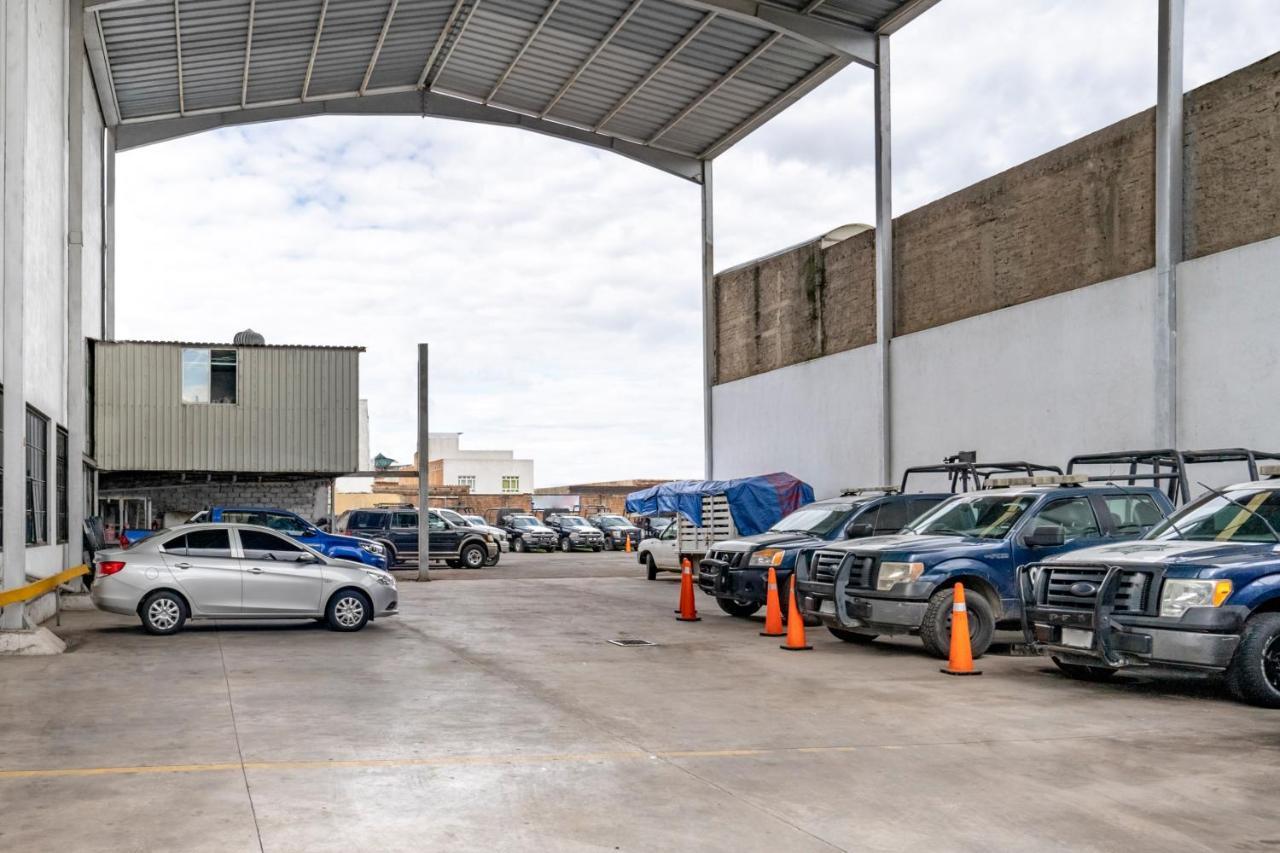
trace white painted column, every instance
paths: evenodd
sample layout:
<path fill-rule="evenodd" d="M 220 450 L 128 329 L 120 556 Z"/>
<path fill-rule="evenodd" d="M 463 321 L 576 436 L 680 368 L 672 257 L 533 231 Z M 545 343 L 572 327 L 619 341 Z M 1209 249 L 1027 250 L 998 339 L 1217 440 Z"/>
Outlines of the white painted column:
<path fill-rule="evenodd" d="M 103 278 L 101 316 L 102 327 L 100 334 L 102 340 L 113 340 L 115 336 L 114 310 L 115 302 L 115 219 L 116 197 L 116 129 L 110 126 L 105 132 L 104 147 L 104 177 L 102 239 L 102 272 Z"/>
<path fill-rule="evenodd" d="M 429 369 L 429 344 L 419 343 L 418 349 L 417 418 L 418 517 L 418 538 L 419 552 L 417 581 L 430 581 L 429 567 L 430 559 L 429 496 L 429 424 L 428 411 Z"/>
<path fill-rule="evenodd" d="M 3 98 L 3 281 L 0 285 L 3 314 L 3 437 L 2 443 L 4 516 L 0 531 L 3 537 L 3 589 L 25 585 L 25 469 L 24 446 L 25 410 L 24 376 L 25 182 L 28 81 L 28 3 L 7 1 L 3 6 Z M 7 606 L 0 615 L 0 629 L 11 630 L 23 628 L 23 606 L 19 604 Z"/>
<path fill-rule="evenodd" d="M 1156 269 L 1155 330 L 1155 446 L 1172 448 L 1177 446 L 1177 314 L 1176 269 L 1183 252 L 1183 46 L 1184 0 L 1159 0 L 1158 27 L 1155 194 L 1155 247 Z"/>
<path fill-rule="evenodd" d="M 68 433 L 66 485 L 68 540 L 64 549 L 63 566 L 72 566 L 81 563 L 84 508 L 83 458 L 86 444 L 85 341 L 83 326 L 83 262 L 84 114 L 83 81 L 85 57 L 82 0 L 70 0 L 68 51 L 68 167 L 67 286 L 66 427 Z"/>
<path fill-rule="evenodd" d="M 714 479 L 714 446 L 713 433 L 714 419 L 712 391 L 716 378 L 718 321 L 714 285 L 714 221 L 713 170 L 712 161 L 705 159 L 702 163 L 701 200 L 703 340 L 704 405 L 704 449 L 705 479 Z"/>
<path fill-rule="evenodd" d="M 881 452 L 881 482 L 887 484 L 895 481 L 892 449 L 891 366 L 890 355 L 894 324 L 893 233 L 889 35 L 878 35 L 874 88 L 876 218 L 875 293 L 876 317 L 876 354 L 878 381 L 878 442 Z"/>

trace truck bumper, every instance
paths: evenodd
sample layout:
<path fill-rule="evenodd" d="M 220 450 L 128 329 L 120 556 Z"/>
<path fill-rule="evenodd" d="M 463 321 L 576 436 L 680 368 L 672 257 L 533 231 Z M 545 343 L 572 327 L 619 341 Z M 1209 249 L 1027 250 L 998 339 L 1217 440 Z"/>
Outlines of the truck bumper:
<path fill-rule="evenodd" d="M 911 600 L 874 598 L 860 594 L 862 590 L 846 590 L 841 598 L 836 601 L 836 627 L 870 629 L 883 634 L 915 633 L 923 621 L 927 605 L 927 600 Z"/>
<path fill-rule="evenodd" d="M 825 583 L 797 580 L 797 592 L 799 599 L 799 607 L 803 615 L 819 619 L 827 627 L 841 627 L 836 610 L 835 583 Z"/>
<path fill-rule="evenodd" d="M 1092 613 L 1071 612 L 1042 607 L 1031 607 L 1027 615 L 1035 640 L 1045 651 L 1067 662 L 1115 668 L 1155 665 L 1223 671 L 1230 663 L 1239 644 L 1247 609 L 1242 607 L 1191 607 L 1181 618 L 1112 616 L 1103 624 L 1094 622 Z"/>
<path fill-rule="evenodd" d="M 722 561 L 708 558 L 700 561 L 697 582 L 703 592 L 716 598 L 729 599 L 739 602 L 753 602 L 764 604 L 767 600 L 767 568 L 732 568 Z M 792 569 L 775 569 L 779 585 L 780 602 L 785 603 L 787 594 L 784 588 L 792 573 Z"/>

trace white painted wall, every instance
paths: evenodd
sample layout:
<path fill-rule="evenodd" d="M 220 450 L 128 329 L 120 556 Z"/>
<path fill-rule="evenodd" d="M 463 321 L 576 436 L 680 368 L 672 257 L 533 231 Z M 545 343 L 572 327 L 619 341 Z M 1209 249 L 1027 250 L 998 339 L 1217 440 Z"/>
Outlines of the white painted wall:
<path fill-rule="evenodd" d="M 1074 453 L 1154 447 L 1154 271 L 1148 271 L 893 339 L 893 470 L 936 462 L 955 451 L 978 450 L 980 458 L 995 461 L 1018 459 L 1061 465 Z M 1241 446 L 1280 451 L 1280 395 L 1271 379 L 1280 371 L 1280 241 L 1277 237 L 1179 265 L 1179 446 L 1188 449 Z M 875 477 L 876 424 L 873 349 L 865 347 L 714 387 L 713 392 L 716 477 L 731 477 L 785 470 L 811 483 L 819 496 Z M 1196 475 L 1218 483 L 1240 478 L 1235 471 Z"/>
<path fill-rule="evenodd" d="M 528 493 L 534 489 L 534 466 L 532 460 L 525 460 L 478 457 L 474 458 L 465 455 L 460 458 L 443 459 L 443 484 L 448 485 L 458 485 L 462 476 L 472 476 L 476 478 L 471 491 L 476 494 L 503 494 L 502 477 L 512 475 L 519 477 L 519 492 Z"/>
<path fill-rule="evenodd" d="M 876 373 L 873 347 L 863 347 L 717 386 L 713 390 L 713 435 L 716 478 L 731 478 L 785 471 L 811 484 L 817 497 L 832 496 L 847 487 L 878 484 L 880 464 L 879 444 L 874 440 L 878 413 L 874 395 Z"/>

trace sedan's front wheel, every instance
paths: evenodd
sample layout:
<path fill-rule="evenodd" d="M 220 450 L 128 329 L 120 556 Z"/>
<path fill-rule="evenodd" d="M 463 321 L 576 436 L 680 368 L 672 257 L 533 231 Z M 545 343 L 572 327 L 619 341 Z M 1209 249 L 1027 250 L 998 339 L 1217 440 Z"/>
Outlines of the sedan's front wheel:
<path fill-rule="evenodd" d="M 371 603 L 363 594 L 353 590 L 346 590 L 337 594 L 330 600 L 326 610 L 326 621 L 332 630 L 343 632 L 359 631 L 367 624 L 371 616 Z"/>
<path fill-rule="evenodd" d="M 149 633 L 155 635 L 172 635 L 180 631 L 188 616 L 186 604 L 180 596 L 168 591 L 159 591 L 149 596 L 138 610 L 144 629 Z"/>

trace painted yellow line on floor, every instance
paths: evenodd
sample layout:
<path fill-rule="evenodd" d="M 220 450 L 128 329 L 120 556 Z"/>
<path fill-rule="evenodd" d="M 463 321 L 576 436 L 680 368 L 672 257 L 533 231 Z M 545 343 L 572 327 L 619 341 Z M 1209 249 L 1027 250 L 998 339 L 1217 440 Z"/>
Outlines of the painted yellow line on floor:
<path fill-rule="evenodd" d="M 725 758 L 752 757 L 793 753 L 836 753 L 853 751 L 859 747 L 832 746 L 817 747 L 664 751 L 655 753 L 636 751 L 540 754 L 474 755 L 434 756 L 411 758 L 311 760 L 279 761 L 247 761 L 242 765 L 246 771 L 261 771 L 469 766 L 535 765 L 551 763 L 581 763 L 693 758 Z M 0 780 L 15 779 L 194 773 L 239 772 L 242 764 L 234 762 L 83 768 L 57 768 L 0 770 Z"/>

